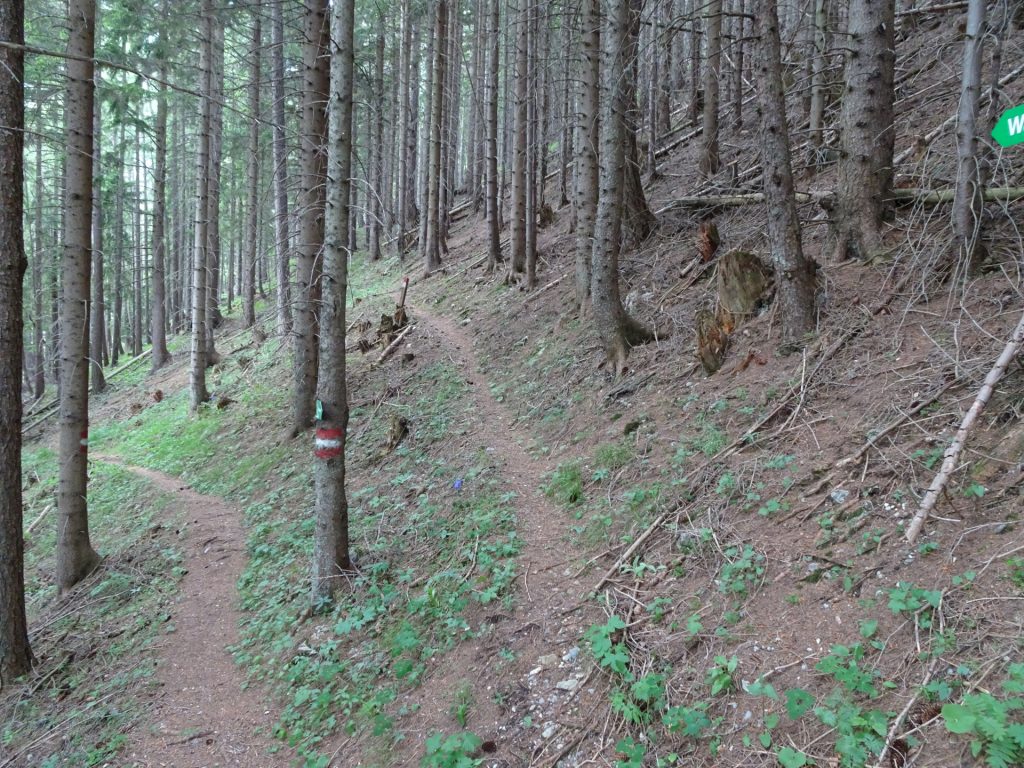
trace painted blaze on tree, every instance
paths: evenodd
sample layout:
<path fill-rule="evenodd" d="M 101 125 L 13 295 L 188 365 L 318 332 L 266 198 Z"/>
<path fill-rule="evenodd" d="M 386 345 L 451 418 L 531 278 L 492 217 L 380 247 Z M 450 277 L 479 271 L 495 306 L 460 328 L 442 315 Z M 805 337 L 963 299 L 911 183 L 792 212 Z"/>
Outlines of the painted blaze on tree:
<path fill-rule="evenodd" d="M 1010 147 L 1024 142 L 1024 104 L 1007 110 L 1000 116 L 992 131 L 992 137 L 1001 147 Z"/>

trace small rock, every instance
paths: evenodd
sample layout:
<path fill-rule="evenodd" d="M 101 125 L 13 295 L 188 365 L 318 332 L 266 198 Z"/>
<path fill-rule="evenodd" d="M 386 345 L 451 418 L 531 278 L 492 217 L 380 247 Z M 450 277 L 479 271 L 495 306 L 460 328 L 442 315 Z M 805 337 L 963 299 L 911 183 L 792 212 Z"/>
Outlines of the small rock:
<path fill-rule="evenodd" d="M 537 663 L 544 668 L 558 667 L 559 660 L 557 656 L 553 654 L 549 654 L 539 657 Z"/>
<path fill-rule="evenodd" d="M 833 502 L 837 504 L 843 504 L 850 496 L 850 491 L 843 489 L 837 489 L 830 492 L 830 497 Z"/>
<path fill-rule="evenodd" d="M 569 692 L 573 691 L 579 686 L 580 682 L 577 678 L 570 678 L 556 683 L 556 688 Z"/>
<path fill-rule="evenodd" d="M 545 739 L 549 739 L 554 735 L 557 730 L 557 725 L 553 723 L 548 723 L 542 732 L 542 737 Z"/>
<path fill-rule="evenodd" d="M 577 646 L 573 646 L 562 656 L 562 660 L 567 663 L 575 663 L 578 657 L 581 649 Z"/>

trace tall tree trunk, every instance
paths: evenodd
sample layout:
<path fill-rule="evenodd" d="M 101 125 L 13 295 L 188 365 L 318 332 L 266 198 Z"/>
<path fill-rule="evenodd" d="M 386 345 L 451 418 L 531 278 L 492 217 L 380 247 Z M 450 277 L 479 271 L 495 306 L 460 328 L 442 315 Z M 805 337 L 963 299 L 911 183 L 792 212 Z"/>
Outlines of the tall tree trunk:
<path fill-rule="evenodd" d="M 324 253 L 322 321 L 317 395 L 323 410 L 317 425 L 314 474 L 316 505 L 312 584 L 312 602 L 316 608 L 329 601 L 341 584 L 340 574 L 351 569 L 348 533 L 348 511 L 345 487 L 345 446 L 348 417 L 346 374 L 346 303 L 348 253 L 344 245 L 349 201 L 352 147 L 351 135 L 352 109 L 354 0 L 334 0 L 330 37 L 336 47 L 331 58 L 331 81 L 333 89 L 328 142 L 327 207 Z"/>
<path fill-rule="evenodd" d="M 744 61 L 746 29 L 746 0 L 737 0 L 736 6 L 738 15 L 734 25 L 736 35 L 733 74 L 734 80 L 732 98 L 733 126 L 734 131 L 739 132 L 743 124 Z"/>
<path fill-rule="evenodd" d="M 760 0 L 759 31 L 761 39 L 760 84 L 762 119 L 762 156 L 765 200 L 768 208 L 768 234 L 782 319 L 783 351 L 789 351 L 802 345 L 803 336 L 815 328 L 814 297 L 814 264 L 805 258 L 802 251 L 801 235 L 793 184 L 782 72 L 780 33 L 775 0 Z"/>
<path fill-rule="evenodd" d="M 720 92 L 722 13 L 722 0 L 709 0 L 706 8 L 707 28 L 707 54 L 704 75 L 704 96 L 702 150 L 699 166 L 703 176 L 711 176 L 717 173 L 721 164 L 719 152 L 719 114 Z"/>
<path fill-rule="evenodd" d="M 91 274 L 90 337 L 90 371 L 89 375 L 91 388 L 94 393 L 99 393 L 105 390 L 106 382 L 103 370 L 102 357 L 104 333 L 104 298 L 103 275 L 105 251 L 103 237 L 104 222 L 103 207 L 103 169 L 101 164 L 102 152 L 102 111 L 97 104 L 93 118 L 93 183 Z M 94 87 L 98 90 L 99 80 L 98 76 Z"/>
<path fill-rule="evenodd" d="M 135 199 L 133 209 L 133 258 L 132 325 L 132 355 L 137 356 L 142 353 L 143 341 L 142 319 L 143 315 L 143 289 L 142 280 L 144 264 L 143 259 L 143 235 L 142 212 L 144 205 L 144 190 L 145 178 L 142 167 L 141 152 L 142 137 L 141 130 L 137 127 L 135 135 L 135 162 L 134 166 L 135 188 Z"/>
<path fill-rule="evenodd" d="M 576 119 L 574 99 L 575 93 L 571 87 L 574 46 L 574 27 L 570 26 L 575 20 L 575 16 L 569 16 L 563 20 L 562 31 L 562 41 L 564 48 L 562 75 L 562 134 L 560 143 L 559 178 L 559 209 L 570 204 L 570 166 L 574 153 L 574 132 Z"/>
<path fill-rule="evenodd" d="M 688 6 L 688 13 L 690 20 L 690 34 L 688 38 L 688 49 L 690 62 L 689 71 L 689 77 L 690 91 L 688 107 L 688 122 L 695 125 L 702 108 L 700 87 L 701 35 L 700 15 L 698 12 L 702 4 L 699 0 L 690 0 Z"/>
<path fill-rule="evenodd" d="M 540 147 L 538 112 L 539 108 L 538 99 L 539 80 L 538 71 L 538 37 L 537 10 L 539 6 L 528 8 L 527 15 L 528 24 L 526 74 L 528 92 L 527 101 L 527 155 L 525 228 L 526 250 L 526 289 L 532 289 L 536 283 L 537 216 L 539 197 L 537 176 Z"/>
<path fill-rule="evenodd" d="M 271 64 L 273 71 L 273 115 L 274 209 L 277 291 L 277 333 L 282 336 L 289 334 L 292 328 L 292 318 L 290 272 L 291 249 L 290 245 L 288 191 L 288 160 L 286 140 L 284 77 L 284 41 L 282 3 L 272 3 L 272 47 Z"/>
<path fill-rule="evenodd" d="M 983 0 L 970 0 L 964 44 L 962 79 L 957 125 L 958 168 L 953 209 L 954 230 L 964 263 L 970 268 L 984 261 L 985 250 L 982 240 L 981 218 L 983 207 L 984 181 L 981 172 L 982 163 L 979 154 L 978 114 L 981 86 L 983 39 L 985 31 L 987 3 Z"/>
<path fill-rule="evenodd" d="M 514 30 L 515 37 L 513 124 L 512 128 L 513 150 L 511 189 L 511 254 L 509 280 L 516 280 L 525 273 L 527 262 L 527 198 L 528 136 L 528 48 L 530 8 L 529 0 L 519 0 Z"/>
<path fill-rule="evenodd" d="M 161 86 L 157 104 L 155 139 L 154 200 L 153 219 L 153 266 L 152 273 L 153 295 L 151 311 L 152 370 L 158 370 L 170 360 L 166 338 L 167 315 L 166 266 L 166 235 L 167 117 L 167 103 L 168 91 L 166 86 Z M 161 62 L 160 79 L 167 82 L 167 65 Z M 166 20 L 168 7 L 165 0 L 163 16 Z"/>
<path fill-rule="evenodd" d="M 591 266 L 595 250 L 594 229 L 597 211 L 600 185 L 599 152 L 600 130 L 601 30 L 600 0 L 584 0 L 581 26 L 582 54 L 580 84 L 580 110 L 577 167 L 577 212 L 575 277 L 576 303 L 580 312 L 584 313 L 589 307 L 592 277 Z"/>
<path fill-rule="evenodd" d="M 209 161 L 211 126 L 211 75 L 213 39 L 212 0 L 202 0 L 200 21 L 199 90 L 201 94 L 196 164 L 196 186 L 191 307 L 192 324 L 190 366 L 190 408 L 194 413 L 209 397 L 206 386 L 208 306 L 207 299 L 208 220 L 209 208 Z"/>
<path fill-rule="evenodd" d="M 442 168 L 441 155 L 445 71 L 445 63 L 447 56 L 448 0 L 437 0 L 431 86 L 429 159 L 426 184 L 426 228 L 424 238 L 424 269 L 427 274 L 439 268 L 441 264 L 439 242 L 439 215 Z"/>
<path fill-rule="evenodd" d="M 114 231 L 115 241 L 114 256 L 115 260 L 114 289 L 114 305 L 112 314 L 111 349 L 111 364 L 116 366 L 120 356 L 124 351 L 122 346 L 123 328 L 123 314 L 124 254 L 125 233 L 124 228 L 124 200 L 126 193 L 124 176 L 125 166 L 125 125 L 122 121 L 118 133 L 117 166 L 120 170 L 115 187 L 115 222 Z"/>
<path fill-rule="evenodd" d="M 33 340 L 34 362 L 33 368 L 34 388 L 34 396 L 38 401 L 44 396 L 46 383 L 45 370 L 43 289 L 43 265 L 45 254 L 45 249 L 42 210 L 44 189 L 42 173 L 42 134 L 37 132 L 35 143 L 35 167 L 34 250 L 32 262 L 33 324 Z M 14 10 L 18 15 L 14 16 L 17 26 L 12 23 L 11 32 L 23 35 L 23 25 L 22 21 L 23 5 L 19 5 Z M 23 66 L 23 60 L 19 58 L 15 60 L 19 66 Z M 12 89 L 10 93 L 16 93 L 16 89 Z M 8 71 L 0 68 L 2 72 Z"/>
<path fill-rule="evenodd" d="M 811 149 L 810 168 L 817 169 L 822 163 L 822 154 L 826 85 L 826 71 L 828 0 L 815 0 L 814 11 L 814 43 L 811 86 L 811 102 L 809 116 L 809 140 Z"/>
<path fill-rule="evenodd" d="M 302 117 L 301 137 L 302 175 L 300 236 L 297 250 L 296 289 L 294 377 L 292 405 L 292 434 L 297 435 L 311 425 L 317 378 L 318 313 L 320 298 L 321 253 L 324 239 L 324 221 L 326 109 L 330 79 L 329 58 L 329 35 L 326 0 L 307 0 L 304 27 Z"/>
<path fill-rule="evenodd" d="M 595 324 L 605 351 L 607 361 L 617 373 L 623 372 L 630 347 L 652 340 L 654 334 L 628 315 L 621 302 L 619 284 L 619 259 L 622 243 L 628 112 L 630 108 L 630 78 L 622 76 L 630 69 L 630 0 L 609 0 L 606 9 L 606 21 L 603 33 L 604 65 L 603 69 L 604 101 L 601 117 L 600 192 L 594 229 L 592 276 L 592 298 Z"/>
<path fill-rule="evenodd" d="M 639 48 L 638 43 L 643 0 L 627 0 L 627 25 L 625 41 L 626 51 L 625 56 L 629 74 L 623 77 L 624 96 L 627 107 L 623 134 L 625 143 L 623 204 L 625 208 L 624 226 L 634 243 L 639 243 L 646 239 L 657 226 L 657 220 L 647 203 L 640 171 L 637 135 L 640 123 L 636 97 L 636 85 L 638 81 Z"/>
<path fill-rule="evenodd" d="M 848 19 L 848 45 L 845 74 L 846 87 L 841 112 L 842 142 L 834 217 L 837 241 L 837 260 L 849 258 L 872 259 L 883 252 L 882 225 L 892 208 L 893 154 L 895 132 L 893 123 L 895 46 L 894 35 L 894 0 L 851 0 Z"/>
<path fill-rule="evenodd" d="M 430 189 L 429 182 L 429 175 L 433 168 L 431 164 L 431 150 L 435 59 L 437 18 L 436 20 L 436 6 L 429 29 L 434 30 L 427 42 L 425 55 L 426 63 L 425 67 L 426 73 L 424 85 L 424 106 L 423 113 L 426 117 L 424 129 L 418 134 L 419 144 L 418 153 L 422 160 L 417 170 L 417 181 L 411 188 L 418 190 L 419 219 L 418 224 L 418 241 L 420 260 L 425 262 L 427 258 L 428 238 L 428 214 Z M 412 122 L 418 125 L 418 118 Z M 418 111 L 413 113 L 418 116 Z"/>
<path fill-rule="evenodd" d="M 498 170 L 498 122 L 500 43 L 500 0 L 490 0 L 488 33 L 487 98 L 487 142 L 486 195 L 488 246 L 488 273 L 492 273 L 502 259 L 500 244 L 500 208 Z"/>
<path fill-rule="evenodd" d="M 28 672 L 33 662 L 27 631 L 24 586 L 24 554 L 21 461 L 22 406 L 20 384 L 23 356 L 23 278 L 27 265 L 23 241 L 24 175 L 23 157 L 24 135 L 24 53 L 20 50 L 0 48 L 0 209 L 4 212 L 0 219 L 0 421 L 5 427 L 0 433 L 0 679 L 6 683 Z M 0 39 L 18 45 L 24 45 L 24 0 L 0 0 Z"/>
<path fill-rule="evenodd" d="M 368 237 L 368 248 L 371 261 L 377 261 L 382 257 L 381 237 L 384 214 L 383 203 L 384 191 L 384 179 L 383 158 L 385 147 L 384 124 L 385 97 L 384 72 L 385 50 L 385 22 L 382 12 L 378 17 L 378 31 L 376 43 L 374 70 L 372 133 L 369 152 L 370 160 L 368 195 L 369 228 Z"/>
<path fill-rule="evenodd" d="M 410 7 L 410 0 L 402 0 L 401 9 L 401 37 L 399 71 L 400 82 L 399 103 L 398 170 L 398 198 L 395 217 L 397 230 L 394 242 L 396 255 L 403 260 L 407 246 L 406 232 L 411 226 L 410 201 L 415 191 L 410 186 L 410 176 L 409 167 L 415 144 L 410 145 L 409 137 L 412 94 L 414 81 L 418 83 L 418 74 L 412 71 L 410 62 L 412 43 L 412 21 Z"/>
<path fill-rule="evenodd" d="M 483 47 L 484 7 L 486 0 L 473 0 L 472 8 L 473 37 L 470 54 L 469 75 L 470 92 L 467 107 L 466 176 L 466 191 L 474 212 L 478 212 L 481 202 L 479 169 L 480 165 L 478 154 L 481 122 L 483 111 Z M 453 67 L 458 72 L 459 66 Z"/>
<path fill-rule="evenodd" d="M 56 576 L 59 591 L 63 593 L 87 576 L 101 560 L 90 544 L 87 507 L 88 387 L 88 364 L 89 352 L 88 319 L 91 249 L 92 174 L 94 87 L 95 0 L 69 0 L 70 31 L 68 42 L 66 120 L 67 163 L 65 193 L 64 249 L 62 262 L 63 294 L 60 304 L 61 328 L 61 377 L 58 513 Z"/>
<path fill-rule="evenodd" d="M 247 235 L 241 271 L 242 288 L 241 292 L 243 326 L 249 328 L 255 324 L 255 274 L 258 237 L 258 186 L 260 170 L 259 166 L 260 86 L 260 61 L 262 44 L 261 35 L 261 11 L 255 8 L 253 17 L 248 104 L 251 120 L 249 130 L 248 196 L 247 211 L 248 220 Z"/>
<path fill-rule="evenodd" d="M 217 8 L 211 14 L 212 44 L 210 77 L 211 115 L 208 180 L 207 249 L 207 321 L 206 325 L 207 365 L 212 366 L 220 360 L 215 347 L 215 330 L 222 322 L 219 301 L 220 292 L 221 248 L 220 221 L 221 175 L 223 140 L 224 56 L 225 30 Z"/>

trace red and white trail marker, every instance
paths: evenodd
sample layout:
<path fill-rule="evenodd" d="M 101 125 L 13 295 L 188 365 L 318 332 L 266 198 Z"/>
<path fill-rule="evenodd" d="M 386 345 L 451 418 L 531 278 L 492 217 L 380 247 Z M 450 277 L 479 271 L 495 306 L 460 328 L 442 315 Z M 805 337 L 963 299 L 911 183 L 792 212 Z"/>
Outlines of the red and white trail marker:
<path fill-rule="evenodd" d="M 323 428 L 317 428 L 315 435 L 315 447 L 314 454 L 317 458 L 325 460 L 337 457 L 342 454 L 343 442 L 343 430 L 339 429 Z"/>

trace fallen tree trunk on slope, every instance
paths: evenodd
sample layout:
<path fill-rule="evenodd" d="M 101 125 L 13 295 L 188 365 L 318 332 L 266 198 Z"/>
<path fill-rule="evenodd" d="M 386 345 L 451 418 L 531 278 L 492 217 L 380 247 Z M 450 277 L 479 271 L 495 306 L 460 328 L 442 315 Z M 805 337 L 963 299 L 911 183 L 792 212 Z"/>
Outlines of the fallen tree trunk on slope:
<path fill-rule="evenodd" d="M 760 204 L 765 202 L 764 192 L 725 195 L 701 195 L 676 198 L 654 213 L 658 215 L 678 208 L 721 208 Z M 954 201 L 955 189 L 932 190 L 913 188 L 908 189 L 893 189 L 892 199 L 898 203 L 907 204 L 920 203 L 930 205 L 946 204 Z M 1024 198 L 1024 187 L 987 188 L 984 193 L 984 202 L 1013 202 Z M 834 192 L 819 192 L 797 192 L 795 196 L 798 203 L 815 203 L 827 209 L 835 198 Z"/>
<path fill-rule="evenodd" d="M 977 417 L 988 401 L 996 385 L 1024 342 L 1024 314 L 993 367 L 987 375 L 981 389 L 945 453 L 943 463 L 905 534 L 908 542 L 913 544 L 927 518 L 956 468 L 967 436 Z"/>

